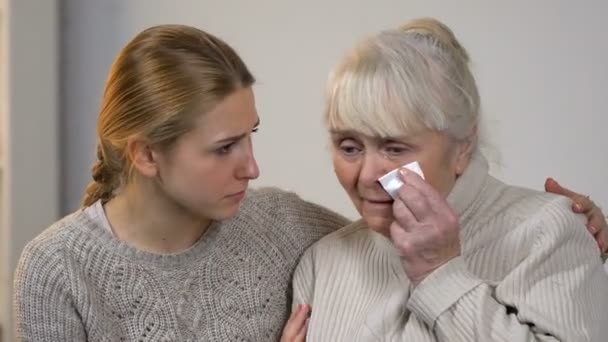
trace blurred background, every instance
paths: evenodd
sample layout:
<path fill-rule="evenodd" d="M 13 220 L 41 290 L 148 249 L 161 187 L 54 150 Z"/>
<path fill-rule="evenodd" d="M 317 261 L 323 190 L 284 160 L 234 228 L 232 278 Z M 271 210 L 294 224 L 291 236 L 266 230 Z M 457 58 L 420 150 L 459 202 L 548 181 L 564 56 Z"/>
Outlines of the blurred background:
<path fill-rule="evenodd" d="M 89 170 L 95 155 L 95 125 L 106 75 L 115 55 L 135 34 L 151 25 L 165 23 L 189 24 L 219 35 L 239 52 L 259 81 L 255 88 L 261 121 L 261 131 L 255 136 L 256 154 L 262 174 L 253 186 L 271 185 L 293 190 L 306 199 L 318 202 L 353 218 L 357 215 L 335 179 L 328 154 L 328 139 L 321 125 L 323 91 L 328 72 L 355 40 L 382 29 L 392 28 L 414 17 L 434 16 L 450 26 L 472 57 L 484 108 L 486 145 L 494 174 L 508 182 L 541 190 L 546 176 L 553 176 L 566 185 L 592 197 L 600 205 L 608 209 L 607 155 L 608 103 L 608 42 L 605 25 L 608 2 L 601 0 L 572 1 L 560 0 L 515 1 L 364 0 L 257 0 L 0 0 L 0 281 L 0 327 L 9 342 L 12 274 L 24 244 L 61 216 L 77 209 L 90 175 Z"/>

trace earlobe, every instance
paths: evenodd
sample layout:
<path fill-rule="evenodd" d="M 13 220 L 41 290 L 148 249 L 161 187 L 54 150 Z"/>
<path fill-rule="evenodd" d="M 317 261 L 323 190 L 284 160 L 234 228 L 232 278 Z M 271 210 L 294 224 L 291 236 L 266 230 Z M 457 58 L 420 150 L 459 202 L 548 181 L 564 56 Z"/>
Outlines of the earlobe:
<path fill-rule="evenodd" d="M 137 172 L 146 177 L 155 177 L 157 173 L 157 161 L 155 157 L 155 154 L 150 145 L 147 141 L 135 138 L 129 139 L 127 143 L 128 155 L 131 160 L 131 163 L 133 167 Z"/>

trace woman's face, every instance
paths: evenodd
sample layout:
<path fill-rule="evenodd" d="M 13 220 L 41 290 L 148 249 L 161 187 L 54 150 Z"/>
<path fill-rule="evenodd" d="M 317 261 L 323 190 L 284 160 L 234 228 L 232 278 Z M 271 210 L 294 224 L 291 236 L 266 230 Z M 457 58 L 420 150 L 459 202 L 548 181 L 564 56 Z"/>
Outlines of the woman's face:
<path fill-rule="evenodd" d="M 334 169 L 339 181 L 348 194 L 358 211 L 371 229 L 386 234 L 391 224 L 394 220 L 392 209 L 393 200 L 383 189 L 378 181 L 380 177 L 392 170 L 410 162 L 418 161 L 423 171 L 425 178 L 437 191 L 445 196 L 450 192 L 458 176 L 464 169 L 468 163 L 468 156 L 464 155 L 462 144 L 457 143 L 446 134 L 433 131 L 427 131 L 414 135 L 401 137 L 383 138 L 366 136 L 356 131 L 338 131 L 331 131 L 332 150 Z"/>
<path fill-rule="evenodd" d="M 252 133 L 256 131 L 259 121 L 251 88 L 245 88 L 237 91 L 227 97 L 209 112 L 200 116 L 195 123 L 194 129 L 179 138 L 173 148 L 167 153 L 157 153 L 157 176 L 160 181 L 159 185 L 166 197 L 177 206 L 196 216 L 219 220 L 228 218 L 236 213 L 250 181 L 258 177 L 259 171 L 253 152 Z"/>

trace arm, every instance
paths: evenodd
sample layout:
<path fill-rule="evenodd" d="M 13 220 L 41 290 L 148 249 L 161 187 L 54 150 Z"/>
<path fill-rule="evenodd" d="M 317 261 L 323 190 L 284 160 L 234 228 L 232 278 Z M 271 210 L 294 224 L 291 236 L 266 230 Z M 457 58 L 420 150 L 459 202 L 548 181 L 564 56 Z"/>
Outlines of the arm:
<path fill-rule="evenodd" d="M 280 211 L 282 211 L 287 221 L 295 227 L 301 227 L 300 231 L 316 236 L 319 238 L 339 229 L 351 223 L 350 221 L 343 216 L 323 206 L 304 200 L 294 193 L 285 192 L 278 205 Z"/>
<path fill-rule="evenodd" d="M 295 271 L 293 283 L 293 294 L 292 313 L 283 330 L 281 342 L 298 342 L 305 341 L 308 325 L 308 318 L 311 312 L 311 307 L 308 303 L 312 303 L 312 266 L 311 249 L 309 249 L 302 258 L 299 265 Z"/>
<path fill-rule="evenodd" d="M 462 257 L 456 257 L 432 273 L 417 286 L 407 305 L 410 310 L 432 327 L 440 341 L 590 341 L 604 341 L 608 335 L 608 318 L 604 312 L 608 304 L 608 279 L 602 269 L 594 243 L 579 220 L 573 215 L 563 213 L 564 209 L 555 202 L 548 204 L 542 218 L 528 220 L 524 229 L 534 230 L 535 240 L 524 260 L 494 288 L 468 271 Z M 562 213 L 556 218 L 555 213 Z"/>
<path fill-rule="evenodd" d="M 62 254 L 58 251 L 52 252 L 33 242 L 26 247 L 23 252 L 15 274 L 14 291 L 14 305 L 16 337 L 17 341 L 43 341 L 47 342 L 86 341 L 86 333 L 80 316 L 72 304 L 71 293 L 66 271 L 63 262 Z"/>
<path fill-rule="evenodd" d="M 320 205 L 310 202 L 304 200 L 294 193 L 280 190 L 275 188 L 263 188 L 256 190 L 258 205 L 261 211 L 267 212 L 283 223 L 276 227 L 282 230 L 282 235 L 292 241 L 299 251 L 299 253 L 304 253 L 305 249 L 324 236 L 349 224 L 349 220 L 333 211 L 326 208 Z"/>
<path fill-rule="evenodd" d="M 311 305 L 313 301 L 314 289 L 313 248 L 309 248 L 302 257 L 295 271 L 293 279 L 293 300 L 292 309 L 295 310 L 298 305 L 307 304 Z"/>

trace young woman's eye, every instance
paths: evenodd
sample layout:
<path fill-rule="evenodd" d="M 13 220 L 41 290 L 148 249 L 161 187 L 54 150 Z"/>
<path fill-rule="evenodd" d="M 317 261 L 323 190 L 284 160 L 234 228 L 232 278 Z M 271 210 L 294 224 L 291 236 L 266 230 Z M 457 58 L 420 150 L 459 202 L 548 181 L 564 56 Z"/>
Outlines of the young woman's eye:
<path fill-rule="evenodd" d="M 216 150 L 217 154 L 221 155 L 225 155 L 229 154 L 232 150 L 235 144 L 235 142 L 233 142 L 222 146 Z"/>

